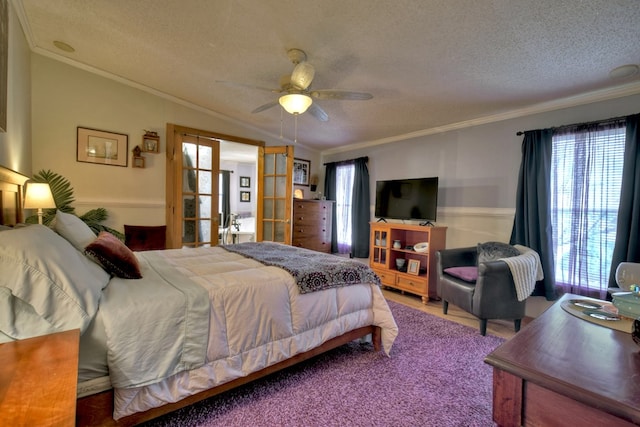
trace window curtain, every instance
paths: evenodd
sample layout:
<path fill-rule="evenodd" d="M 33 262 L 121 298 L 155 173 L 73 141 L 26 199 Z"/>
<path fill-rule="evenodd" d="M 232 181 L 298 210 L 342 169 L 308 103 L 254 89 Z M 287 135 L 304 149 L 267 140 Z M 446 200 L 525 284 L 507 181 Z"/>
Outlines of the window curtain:
<path fill-rule="evenodd" d="M 638 129 L 640 118 L 640 113 L 626 117 L 626 130 L 625 149 L 620 201 L 618 212 L 617 229 L 615 244 L 612 259 L 611 269 L 609 277 L 609 287 L 617 287 L 615 280 L 615 271 L 620 262 L 640 262 L 640 133 Z"/>
<path fill-rule="evenodd" d="M 352 207 L 354 172 L 354 166 L 352 162 L 338 162 L 336 169 L 336 183 L 335 192 L 336 196 L 334 205 L 336 214 L 336 220 L 335 224 L 337 244 L 337 253 L 342 254 L 352 254 L 353 228 L 353 211 Z"/>
<path fill-rule="evenodd" d="M 229 226 L 230 204 L 230 176 L 231 172 L 227 170 L 220 171 L 222 182 L 222 192 L 221 209 L 221 213 L 222 217 L 221 226 L 225 228 Z"/>
<path fill-rule="evenodd" d="M 352 248 L 351 253 L 353 257 L 360 258 L 369 258 L 369 247 L 370 231 L 369 222 L 371 217 L 370 206 L 370 197 L 369 176 L 367 164 L 368 158 L 363 157 L 354 160 L 354 167 L 355 165 L 352 201 Z"/>
<path fill-rule="evenodd" d="M 539 254 L 544 274 L 544 279 L 538 282 L 532 295 L 545 296 L 547 300 L 555 300 L 558 296 L 556 291 L 553 246 L 551 229 L 550 194 L 550 178 L 552 151 L 552 129 L 525 131 L 522 146 L 522 160 L 519 172 L 518 184 L 516 196 L 516 209 L 510 243 L 523 245 L 534 250 Z"/>
<path fill-rule="evenodd" d="M 336 187 L 337 175 L 336 173 L 337 167 L 336 163 L 327 163 L 325 166 L 325 177 L 324 186 L 325 196 L 327 200 L 336 201 Z M 333 205 L 331 222 L 332 226 L 331 253 L 338 253 L 336 217 L 336 213 L 335 202 Z"/>

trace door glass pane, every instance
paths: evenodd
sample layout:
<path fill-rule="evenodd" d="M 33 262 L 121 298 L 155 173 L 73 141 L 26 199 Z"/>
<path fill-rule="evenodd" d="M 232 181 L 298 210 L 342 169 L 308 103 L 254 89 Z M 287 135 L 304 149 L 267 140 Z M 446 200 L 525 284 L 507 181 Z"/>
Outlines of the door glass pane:
<path fill-rule="evenodd" d="M 275 197 L 285 197 L 287 188 L 286 176 L 279 176 L 276 178 L 276 182 Z"/>
<path fill-rule="evenodd" d="M 183 152 L 183 166 L 186 167 L 191 168 L 195 167 L 196 163 L 196 158 L 197 148 L 196 144 L 188 143 L 183 142 L 182 146 Z"/>
<path fill-rule="evenodd" d="M 198 183 L 198 192 L 204 194 L 212 194 L 212 173 L 209 171 L 204 171 L 200 170 L 198 173 L 199 180 Z"/>
<path fill-rule="evenodd" d="M 211 240 L 211 221 L 209 220 L 200 220 L 199 223 L 200 227 L 200 231 L 201 241 L 204 242 L 210 242 Z"/>
<path fill-rule="evenodd" d="M 273 175 L 275 172 L 275 155 L 273 154 L 265 154 L 264 157 L 264 174 L 267 175 Z"/>
<path fill-rule="evenodd" d="M 275 181 L 274 177 L 265 177 L 264 180 L 264 197 L 273 197 L 275 193 Z"/>
<path fill-rule="evenodd" d="M 263 217 L 268 219 L 269 218 L 273 218 L 274 212 L 274 204 L 272 199 L 265 199 L 263 202 Z"/>
<path fill-rule="evenodd" d="M 212 218 L 212 208 L 211 210 L 212 197 L 210 196 L 201 196 L 199 197 L 200 201 L 200 215 L 198 215 L 202 218 Z"/>
<path fill-rule="evenodd" d="M 281 219 L 281 220 L 285 219 L 286 205 L 284 200 L 276 200 L 275 203 L 275 208 L 276 206 L 275 212 L 273 218 L 276 219 Z"/>
<path fill-rule="evenodd" d="M 183 196 L 183 217 L 186 218 L 195 218 L 196 216 L 196 196 Z"/>
<path fill-rule="evenodd" d="M 185 243 L 193 243 L 195 242 L 195 238 L 196 222 L 193 220 L 184 220 L 183 223 L 183 232 L 182 241 Z"/>
<path fill-rule="evenodd" d="M 213 150 L 212 147 L 201 145 L 199 147 L 199 156 L 198 169 L 211 169 L 212 161 L 212 154 Z"/>
<path fill-rule="evenodd" d="M 264 221 L 263 228 L 264 226 L 263 237 L 265 241 L 273 241 L 273 222 L 269 221 Z"/>
<path fill-rule="evenodd" d="M 285 224 L 282 222 L 279 222 L 275 223 L 275 233 L 274 240 L 272 241 L 279 242 L 284 242 L 285 238 Z"/>
<path fill-rule="evenodd" d="M 196 175 L 195 170 L 191 169 L 185 169 L 183 172 L 183 187 L 182 192 L 195 192 L 196 188 Z"/>
<path fill-rule="evenodd" d="M 276 154 L 275 156 L 276 162 L 276 174 L 281 175 L 286 175 L 287 169 L 287 157 L 281 154 Z"/>

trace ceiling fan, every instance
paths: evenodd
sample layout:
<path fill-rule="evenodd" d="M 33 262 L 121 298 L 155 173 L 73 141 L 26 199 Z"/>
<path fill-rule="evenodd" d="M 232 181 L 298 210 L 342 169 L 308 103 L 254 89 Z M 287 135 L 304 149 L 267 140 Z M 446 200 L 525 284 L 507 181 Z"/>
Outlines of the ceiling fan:
<path fill-rule="evenodd" d="M 324 100 L 368 100 L 374 97 L 371 93 L 337 90 L 320 89 L 316 90 L 310 88 L 312 82 L 315 75 L 315 68 L 307 61 L 307 56 L 305 52 L 299 49 L 290 49 L 286 54 L 294 65 L 291 75 L 286 75 L 281 78 L 279 83 L 280 87 L 276 89 L 267 88 L 223 81 L 217 82 L 249 87 L 281 94 L 278 98 L 254 109 L 251 113 L 259 113 L 280 104 L 288 112 L 295 115 L 301 114 L 307 111 L 320 121 L 328 121 L 328 115 L 312 98 Z"/>

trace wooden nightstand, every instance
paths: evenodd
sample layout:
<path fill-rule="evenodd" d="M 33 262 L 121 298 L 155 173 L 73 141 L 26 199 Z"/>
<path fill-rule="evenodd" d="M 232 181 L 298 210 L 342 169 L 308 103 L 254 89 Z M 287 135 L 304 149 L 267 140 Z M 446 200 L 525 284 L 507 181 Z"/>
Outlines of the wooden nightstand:
<path fill-rule="evenodd" d="M 13 426 L 75 426 L 75 421 L 79 343 L 79 330 L 72 330 L 33 338 L 0 344 L 0 425 Z"/>

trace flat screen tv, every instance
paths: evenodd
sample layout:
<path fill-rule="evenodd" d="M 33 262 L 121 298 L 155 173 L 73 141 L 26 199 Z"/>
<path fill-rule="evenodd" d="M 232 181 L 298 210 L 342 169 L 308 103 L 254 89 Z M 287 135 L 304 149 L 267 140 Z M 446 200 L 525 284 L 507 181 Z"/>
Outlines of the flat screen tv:
<path fill-rule="evenodd" d="M 436 221 L 437 211 L 438 183 L 438 177 L 430 177 L 428 178 L 402 179 L 392 180 L 376 181 L 376 188 L 375 216 L 382 219 L 420 220 L 427 224 Z"/>

